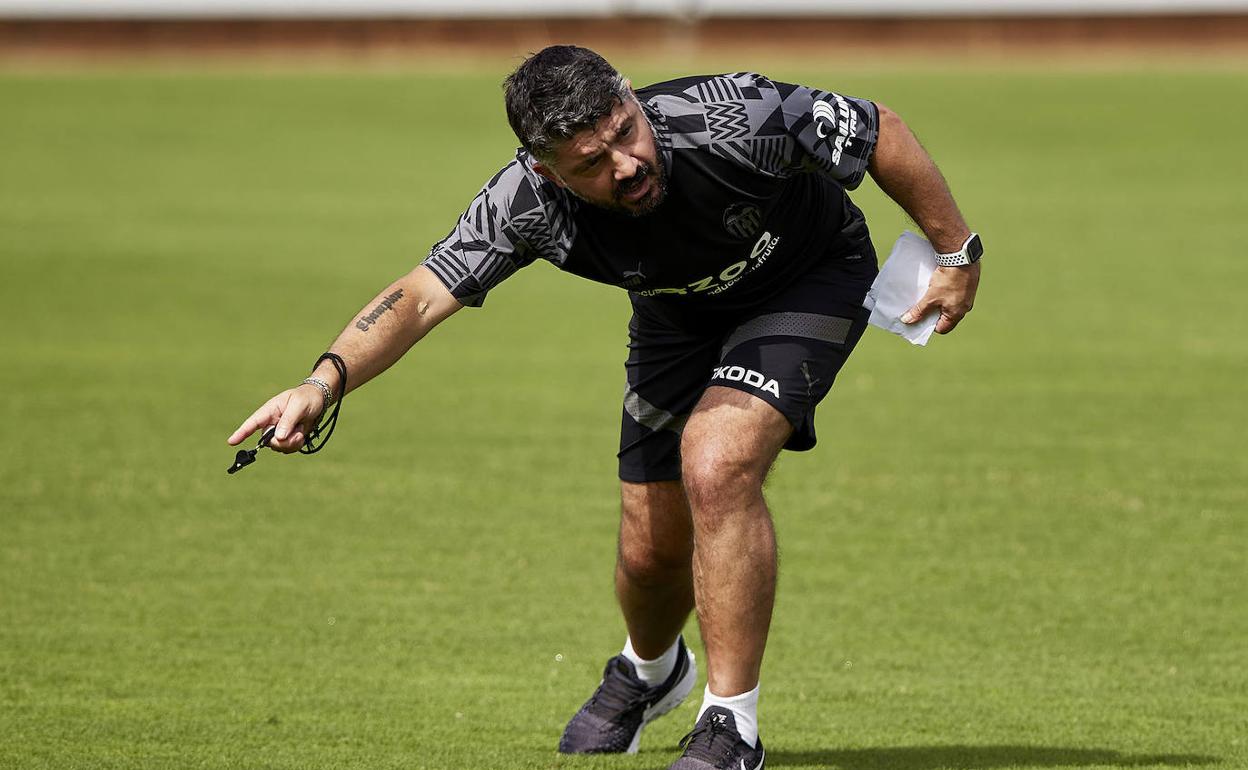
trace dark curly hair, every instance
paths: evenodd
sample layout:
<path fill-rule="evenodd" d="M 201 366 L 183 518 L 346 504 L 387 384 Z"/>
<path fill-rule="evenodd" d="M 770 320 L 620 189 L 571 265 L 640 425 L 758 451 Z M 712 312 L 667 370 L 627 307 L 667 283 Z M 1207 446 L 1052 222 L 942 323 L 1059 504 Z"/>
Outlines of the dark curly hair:
<path fill-rule="evenodd" d="M 630 90 L 622 75 L 597 53 L 585 48 L 569 45 L 558 45 L 545 48 L 525 60 L 503 83 L 508 122 L 523 147 L 540 160 L 548 160 L 553 156 L 556 144 L 587 128 L 592 128 L 618 104 L 629 98 Z"/>

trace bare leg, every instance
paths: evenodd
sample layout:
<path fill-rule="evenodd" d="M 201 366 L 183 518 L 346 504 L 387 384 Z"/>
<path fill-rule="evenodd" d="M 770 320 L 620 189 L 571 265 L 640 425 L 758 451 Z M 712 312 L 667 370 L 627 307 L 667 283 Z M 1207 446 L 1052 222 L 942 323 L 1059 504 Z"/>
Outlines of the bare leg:
<path fill-rule="evenodd" d="M 694 534 L 693 573 L 701 635 L 707 651 L 709 688 L 714 694 L 725 697 L 751 691 L 757 685 L 774 602 L 777 561 L 774 528 L 761 490 L 765 476 L 792 428 L 779 412 L 762 400 L 739 390 L 715 386 L 708 388 L 685 427 L 682 442 L 683 482 L 691 510 Z"/>
<path fill-rule="evenodd" d="M 679 481 L 621 484 L 622 507 L 618 556 L 615 576 L 617 596 L 628 627 L 633 653 L 656 663 L 677 639 L 694 605 L 691 571 L 692 526 L 683 488 Z M 696 667 L 684 665 L 674 654 L 677 675 L 666 688 L 655 686 L 673 677 L 657 665 L 635 668 L 636 677 L 628 677 L 622 655 L 635 659 L 628 651 L 608 662 L 598 690 L 570 720 L 559 743 L 561 753 L 635 752 L 645 723 L 670 711 L 690 692 L 696 678 Z M 629 707 L 641 694 L 637 683 L 648 683 L 644 712 Z"/>
<path fill-rule="evenodd" d="M 689 507 L 680 481 L 621 483 L 622 510 L 615 581 L 616 592 L 634 649 L 643 659 L 656 659 L 673 644 L 683 627 L 694 604 L 691 564 L 693 533 Z"/>

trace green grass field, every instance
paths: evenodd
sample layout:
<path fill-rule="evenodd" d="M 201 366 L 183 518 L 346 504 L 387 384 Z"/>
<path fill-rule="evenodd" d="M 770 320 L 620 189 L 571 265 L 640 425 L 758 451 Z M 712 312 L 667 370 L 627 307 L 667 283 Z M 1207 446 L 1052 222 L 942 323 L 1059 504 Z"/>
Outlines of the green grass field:
<path fill-rule="evenodd" d="M 16 768 L 665 768 L 694 715 L 696 697 L 647 732 L 639 757 L 562 758 L 553 751 L 560 731 L 625 638 L 611 592 L 616 514 L 615 457 L 628 309 L 625 294 L 534 265 L 494 292 L 484 310 L 461 312 L 384 377 L 347 399 L 335 441 L 316 458 L 267 457 L 233 478 L 224 438 L 261 400 L 296 381 L 373 292 L 415 264 L 514 147 L 501 113 L 500 68 L 481 74 L 156 72 L 0 74 L 0 305 L 4 362 L 0 373 L 0 766 Z M 760 707 L 769 767 L 859 770 L 1248 767 L 1248 328 L 1241 315 L 1248 270 L 1242 143 L 1248 119 L 1248 70 L 1152 65 L 1083 71 L 1019 65 L 996 75 L 979 68 L 766 68 L 770 75 L 874 98 L 899 110 L 936 156 L 988 250 L 979 304 L 960 331 L 921 350 L 871 330 L 820 412 L 820 448 L 783 457 L 768 486 L 781 543 L 782 576 Z M 906 223 L 868 181 L 858 195 L 883 253 Z M 650 67 L 634 74 L 638 83 L 687 72 Z"/>

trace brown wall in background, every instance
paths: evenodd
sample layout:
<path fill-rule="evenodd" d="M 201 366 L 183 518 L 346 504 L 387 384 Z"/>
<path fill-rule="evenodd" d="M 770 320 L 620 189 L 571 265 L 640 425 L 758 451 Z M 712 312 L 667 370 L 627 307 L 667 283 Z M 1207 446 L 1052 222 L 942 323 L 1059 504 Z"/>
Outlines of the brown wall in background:
<path fill-rule="evenodd" d="M 759 48 L 813 54 L 858 48 L 909 48 L 926 51 L 1002 52 L 1021 47 L 1073 46 L 1081 49 L 1130 50 L 1134 47 L 1248 51 L 1248 15 L 1034 18 L 731 18 L 687 22 L 662 18 L 474 20 L 396 19 L 32 20 L 0 19 L 0 54 L 52 54 L 97 53 L 140 54 L 311 51 L 355 53 L 528 52 L 554 42 L 571 42 L 636 54 L 699 53 Z"/>

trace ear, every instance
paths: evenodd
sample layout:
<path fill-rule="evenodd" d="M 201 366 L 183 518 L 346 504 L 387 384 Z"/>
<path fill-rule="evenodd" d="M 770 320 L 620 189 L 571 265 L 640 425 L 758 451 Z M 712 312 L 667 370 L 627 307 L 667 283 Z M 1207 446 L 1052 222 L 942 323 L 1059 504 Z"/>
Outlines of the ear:
<path fill-rule="evenodd" d="M 562 180 L 554 171 L 540 162 L 534 161 L 532 165 L 533 170 L 544 178 L 562 188 L 567 187 Z"/>

